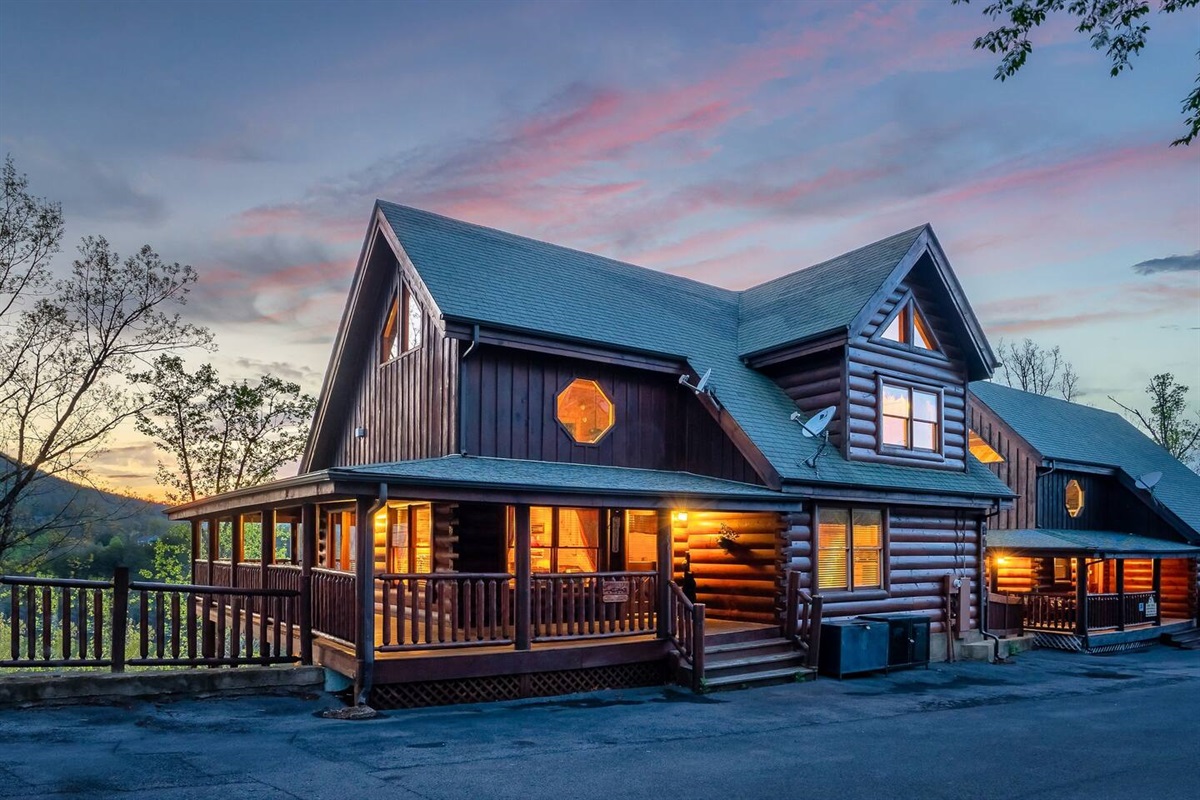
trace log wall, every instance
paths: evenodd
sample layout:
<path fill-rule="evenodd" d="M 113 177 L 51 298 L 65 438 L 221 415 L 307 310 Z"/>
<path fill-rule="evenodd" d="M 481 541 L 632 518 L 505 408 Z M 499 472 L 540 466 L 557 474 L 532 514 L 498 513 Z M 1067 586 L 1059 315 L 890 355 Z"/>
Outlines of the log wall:
<path fill-rule="evenodd" d="M 913 271 L 878 309 L 862 333 L 847 345 L 847 407 L 848 439 L 844 452 L 850 459 L 963 471 L 966 467 L 967 371 L 963 353 L 957 343 L 959 334 L 949 315 L 942 313 L 943 304 L 931 284 L 929 273 L 932 267 L 920 261 Z M 942 449 L 941 458 L 924 458 L 916 454 L 880 453 L 878 377 L 943 389 Z M 908 291 L 912 292 L 917 304 L 938 341 L 939 353 L 882 341 L 869 341 Z"/>
<path fill-rule="evenodd" d="M 779 616 L 781 546 L 784 541 L 783 533 L 787 527 L 787 516 L 776 513 L 728 513 L 716 511 L 689 511 L 686 524 L 677 522 L 672 526 L 677 580 L 682 574 L 684 553 L 690 554 L 692 572 L 697 582 L 697 601 L 706 605 L 706 614 L 712 618 L 776 624 Z M 733 542 L 724 548 L 720 543 L 722 523 L 738 534 Z"/>
<path fill-rule="evenodd" d="M 980 549 L 976 518 L 940 509 L 903 507 L 891 509 L 887 514 L 886 575 L 885 589 L 856 592 L 825 592 L 825 617 L 844 618 L 874 613 L 909 612 L 925 614 L 932 618 L 932 632 L 944 632 L 945 626 L 943 579 L 946 575 L 958 574 L 971 580 L 971 628 L 978 628 L 980 587 Z M 801 587 L 813 591 L 812 578 L 814 537 L 812 516 L 808 512 L 790 515 L 782 549 L 782 563 L 786 568 L 800 571 Z"/>
<path fill-rule="evenodd" d="M 846 394 L 844 350 L 840 347 L 830 351 L 826 351 L 766 368 L 764 372 L 782 388 L 802 412 L 809 416 L 829 406 L 836 406 L 839 410 L 827 429 L 831 444 L 841 450 L 845 440 L 845 398 Z"/>

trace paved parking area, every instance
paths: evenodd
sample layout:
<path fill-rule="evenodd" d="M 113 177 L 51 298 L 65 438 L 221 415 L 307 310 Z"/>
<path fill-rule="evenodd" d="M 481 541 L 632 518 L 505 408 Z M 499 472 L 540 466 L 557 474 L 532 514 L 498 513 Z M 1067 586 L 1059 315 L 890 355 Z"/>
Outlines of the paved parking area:
<path fill-rule="evenodd" d="M 332 698 L 276 696 L 133 705 L 0 711 L 0 797 L 143 798 L 150 800 L 189 798 L 560 798 L 731 800 L 735 798 L 1197 798 L 1200 786 L 1200 653 L 1157 648 L 1142 654 L 1095 658 L 1044 651 L 1023 654 L 1013 666 L 963 663 L 868 677 L 781 686 L 697 697 L 676 688 L 615 691 L 565 698 L 397 712 L 358 722 L 319 719 L 314 713 L 333 704 Z"/>

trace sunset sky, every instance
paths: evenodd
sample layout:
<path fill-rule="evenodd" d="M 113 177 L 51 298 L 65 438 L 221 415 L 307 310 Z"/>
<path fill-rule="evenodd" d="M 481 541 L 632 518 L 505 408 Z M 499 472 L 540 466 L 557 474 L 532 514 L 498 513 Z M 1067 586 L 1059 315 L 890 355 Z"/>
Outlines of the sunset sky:
<path fill-rule="evenodd" d="M 1085 402 L 1112 409 L 1109 393 L 1132 405 L 1154 372 L 1173 371 L 1200 403 L 1200 146 L 1168 148 L 1185 129 L 1179 105 L 1196 80 L 1200 9 L 1150 19 L 1149 43 L 1131 72 L 1110 79 L 1106 59 L 1063 19 L 1037 32 L 1029 65 L 1005 84 L 992 79 L 997 57 L 970 47 L 986 27 L 981 0 L 965 8 L 946 1 L 887 3 L 546 2 L 334 3 L 31 3 L 0 1 L 0 143 L 38 194 L 62 201 L 68 224 L 63 266 L 81 235 L 104 234 L 124 253 L 147 241 L 166 258 L 195 265 L 202 283 L 186 314 L 214 329 L 220 349 L 213 359 L 226 377 L 251 377 L 267 370 L 318 389 L 374 198 L 384 198 L 730 287 L 747 287 L 924 222 L 932 223 L 993 342 L 1027 336 L 1062 349 L 1081 374 Z M 156 456 L 153 447 L 133 433 L 124 433 L 97 469 L 112 485 L 150 491 Z"/>

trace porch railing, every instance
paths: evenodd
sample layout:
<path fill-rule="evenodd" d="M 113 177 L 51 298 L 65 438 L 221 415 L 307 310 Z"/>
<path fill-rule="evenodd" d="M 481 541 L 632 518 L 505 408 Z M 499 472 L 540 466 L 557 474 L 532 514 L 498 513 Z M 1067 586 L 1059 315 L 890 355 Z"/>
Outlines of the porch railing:
<path fill-rule="evenodd" d="M 823 598 L 819 595 L 815 596 L 799 585 L 800 572 L 788 571 L 785 598 L 785 614 L 782 627 L 784 637 L 793 642 L 805 655 L 806 666 L 815 668 L 819 662 L 820 631 L 823 612 Z"/>
<path fill-rule="evenodd" d="M 691 668 L 692 688 L 696 692 L 702 691 L 705 665 L 704 653 L 705 629 L 705 605 L 691 602 L 678 584 L 672 581 L 670 587 L 668 614 L 668 636 L 680 659 Z"/>
<path fill-rule="evenodd" d="M 534 641 L 614 637 L 655 633 L 657 627 L 656 594 L 656 573 L 642 571 L 620 571 L 622 572 L 536 574 L 532 577 L 531 622 L 531 635 Z"/>
<path fill-rule="evenodd" d="M 1087 595 L 1086 620 L 1088 630 L 1097 630 L 1152 623 L 1158 620 L 1156 615 L 1147 613 L 1147 608 L 1158 596 L 1153 592 L 1133 592 L 1124 594 L 1124 619 L 1122 619 L 1122 603 L 1120 594 L 1091 594 Z M 1039 630 L 1072 632 L 1077 630 L 1078 618 L 1078 603 L 1075 594 L 1045 593 L 1021 594 L 1025 615 L 1025 627 Z"/>
<path fill-rule="evenodd" d="M 12 576 L 0 576 L 0 617 L 7 611 L 8 651 L 0 660 L 0 666 L 29 668 L 106 667 L 120 673 L 128 666 L 231 666 L 296 662 L 294 626 L 287 618 L 300 593 L 289 590 L 251 589 L 130 581 L 127 567 L 117 569 L 111 582 Z"/>
<path fill-rule="evenodd" d="M 376 647 L 381 652 L 436 648 L 504 644 L 513 642 L 514 624 L 513 616 L 514 600 L 513 575 L 505 573 L 412 573 L 376 575 L 377 605 L 380 609 L 381 644 Z"/>
<path fill-rule="evenodd" d="M 357 640 L 358 620 L 356 590 L 357 581 L 355 574 L 321 568 L 313 568 L 311 585 L 312 619 L 311 624 L 312 632 L 353 647 Z"/>
<path fill-rule="evenodd" d="M 1018 636 L 1024 634 L 1025 618 L 1025 606 L 1021 595 L 988 592 L 987 619 L 988 631 L 999 636 Z"/>

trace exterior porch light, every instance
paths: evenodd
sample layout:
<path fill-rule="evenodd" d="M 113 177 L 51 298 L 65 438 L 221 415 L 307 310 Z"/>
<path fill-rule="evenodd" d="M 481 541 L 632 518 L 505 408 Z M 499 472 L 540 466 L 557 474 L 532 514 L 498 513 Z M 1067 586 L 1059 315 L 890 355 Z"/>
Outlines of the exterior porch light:
<path fill-rule="evenodd" d="M 682 525 L 686 525 L 688 521 L 688 511 L 677 511 L 673 513 L 673 517 L 674 521 Z"/>

